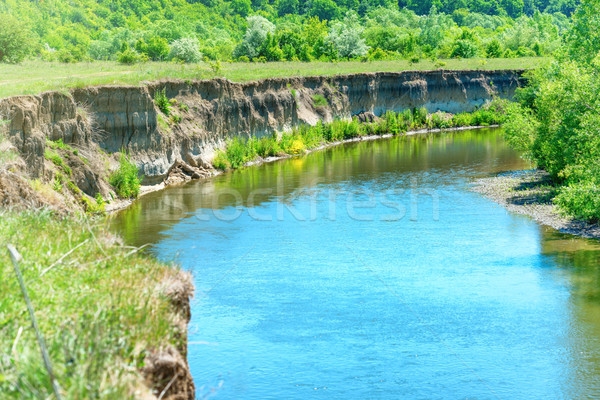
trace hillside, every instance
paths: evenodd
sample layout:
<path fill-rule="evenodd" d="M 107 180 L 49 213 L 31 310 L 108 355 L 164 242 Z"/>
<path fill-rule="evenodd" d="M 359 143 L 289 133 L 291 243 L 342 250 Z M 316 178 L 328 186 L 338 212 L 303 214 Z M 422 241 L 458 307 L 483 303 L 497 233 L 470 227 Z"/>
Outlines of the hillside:
<path fill-rule="evenodd" d="M 277 61 L 325 61 L 351 59 L 374 60 L 455 58 L 544 56 L 552 53 L 560 43 L 560 35 L 570 26 L 569 17 L 576 5 L 576 1 L 542 1 L 522 0 L 402 1 L 397 3 L 384 0 L 359 1 L 355 0 L 253 0 L 163 0 L 141 1 L 105 0 L 43 0 L 37 1 L 7 0 L 0 4 L 0 62 L 18 62 L 30 56 L 48 61 L 74 62 L 85 60 L 118 60 L 124 63 L 134 63 L 146 60 L 172 60 L 194 62 L 202 60 Z"/>

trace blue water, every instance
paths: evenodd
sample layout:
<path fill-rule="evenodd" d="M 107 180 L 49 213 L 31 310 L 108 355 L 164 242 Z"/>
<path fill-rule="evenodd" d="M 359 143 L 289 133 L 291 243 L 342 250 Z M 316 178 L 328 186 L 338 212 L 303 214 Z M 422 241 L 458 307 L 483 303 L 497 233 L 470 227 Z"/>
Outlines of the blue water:
<path fill-rule="evenodd" d="M 163 260 L 174 260 L 193 273 L 196 288 L 189 333 L 189 361 L 199 398 L 238 399 L 551 399 L 600 397 L 600 248 L 596 242 L 565 235 L 543 227 L 527 217 L 513 214 L 469 189 L 474 179 L 503 171 L 529 167 L 503 143 L 501 131 L 491 129 L 352 144 L 277 163 L 254 167 L 147 196 L 116 219 L 115 226 L 131 243 L 153 243 L 150 252 Z"/>

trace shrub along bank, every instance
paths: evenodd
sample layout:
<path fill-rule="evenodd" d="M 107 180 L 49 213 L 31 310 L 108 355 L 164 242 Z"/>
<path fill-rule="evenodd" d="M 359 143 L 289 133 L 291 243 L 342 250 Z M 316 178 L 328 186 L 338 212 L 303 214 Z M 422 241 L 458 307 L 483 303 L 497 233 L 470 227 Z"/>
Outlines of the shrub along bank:
<path fill-rule="evenodd" d="M 260 158 L 300 154 L 308 150 L 313 149 L 325 144 L 367 136 L 388 134 L 401 135 L 407 132 L 423 129 L 445 129 L 458 127 L 481 126 L 500 124 L 505 121 L 505 110 L 508 103 L 504 100 L 495 99 L 493 102 L 471 113 L 452 114 L 440 113 L 429 114 L 425 108 L 408 109 L 397 113 L 389 111 L 381 117 L 372 122 L 360 123 L 356 117 L 350 121 L 336 120 L 331 123 L 323 123 L 319 122 L 314 126 L 303 125 L 290 131 L 261 138 L 252 137 L 246 140 L 238 138 L 232 139 L 228 142 L 225 149 L 218 152 L 213 161 L 214 168 L 223 170 L 240 168 L 247 162 Z"/>
<path fill-rule="evenodd" d="M 520 150 L 541 169 L 548 171 L 557 189 L 557 194 L 552 201 L 567 215 L 595 223 L 600 222 L 600 81 L 598 77 L 600 72 L 600 22 L 598 18 L 600 11 L 600 0 L 584 0 L 574 17 L 574 24 L 554 62 L 531 73 L 529 77 L 529 86 L 517 92 L 518 104 L 511 108 L 506 126 L 507 140 L 516 148 Z"/>

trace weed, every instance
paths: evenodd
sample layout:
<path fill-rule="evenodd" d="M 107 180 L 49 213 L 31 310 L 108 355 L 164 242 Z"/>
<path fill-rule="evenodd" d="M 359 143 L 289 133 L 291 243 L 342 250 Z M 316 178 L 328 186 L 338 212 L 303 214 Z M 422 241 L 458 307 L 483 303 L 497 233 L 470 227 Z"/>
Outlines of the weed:
<path fill-rule="evenodd" d="M 138 176 L 139 171 L 137 167 L 126 155 L 123 150 L 120 155 L 119 164 L 119 168 L 110 175 L 109 182 L 115 189 L 116 193 L 123 198 L 134 198 L 138 196 L 141 184 L 141 180 Z"/>
<path fill-rule="evenodd" d="M 312 95 L 313 105 L 316 108 L 322 107 L 326 107 L 328 106 L 328 102 L 326 98 L 323 95 L 319 94 L 314 94 L 316 95 Z"/>
<path fill-rule="evenodd" d="M 56 176 L 53 181 L 52 186 L 55 191 L 60 193 L 61 191 L 62 193 L 63 186 L 61 181 L 58 176 Z"/>
<path fill-rule="evenodd" d="M 50 149 L 46 149 L 45 152 L 45 158 L 51 161 L 58 167 L 63 170 L 66 174 L 70 176 L 72 173 L 72 171 L 70 167 L 66 165 L 64 161 L 60 155 L 56 152 Z"/>
<path fill-rule="evenodd" d="M 167 116 L 170 116 L 172 106 L 169 100 L 166 96 L 165 88 L 161 90 L 156 91 L 154 98 L 155 103 L 161 112 Z"/>
<path fill-rule="evenodd" d="M 300 126 L 289 132 L 285 132 L 279 137 L 275 132 L 270 136 L 257 139 L 253 137 L 245 141 L 238 138 L 228 141 L 225 149 L 218 152 L 213 161 L 214 168 L 224 170 L 238 168 L 257 157 L 266 157 L 284 154 L 299 154 L 309 149 L 313 149 L 324 143 L 330 143 L 360 137 L 366 135 L 380 135 L 389 133 L 397 135 L 413 130 L 428 128 L 448 128 L 458 126 L 489 125 L 502 123 L 505 118 L 504 107 L 495 100 L 489 105 L 470 113 L 457 114 L 453 116 L 443 113 L 436 113 L 429 115 L 426 108 L 407 109 L 397 113 L 389 111 L 381 118 L 375 122 L 361 124 L 355 119 L 350 121 L 338 120 L 325 124 L 319 121 L 315 126 Z"/>
<path fill-rule="evenodd" d="M 20 265 L 42 334 L 45 339 L 56 377 L 60 384 L 65 399 L 123 399 L 140 397 L 133 392 L 144 384 L 138 371 L 148 349 L 178 342 L 178 331 L 173 322 L 172 308 L 168 298 L 161 293 L 161 284 L 178 276 L 177 270 L 138 254 L 132 254 L 131 249 L 117 245 L 108 230 L 88 218 L 76 217 L 54 217 L 51 212 L 42 210 L 19 213 L 1 211 L 0 236 L 16 245 L 23 258 Z M 7 252 L 0 253 L 0 322 L 1 326 L 0 347 L 4 350 L 0 356 L 0 391 L 2 399 L 15 399 L 54 398 L 23 298 Z"/>

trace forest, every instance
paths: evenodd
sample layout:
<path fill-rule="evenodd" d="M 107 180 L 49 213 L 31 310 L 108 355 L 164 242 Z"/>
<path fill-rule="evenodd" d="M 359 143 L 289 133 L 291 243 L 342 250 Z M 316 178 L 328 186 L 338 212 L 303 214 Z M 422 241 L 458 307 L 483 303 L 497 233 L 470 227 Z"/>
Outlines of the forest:
<path fill-rule="evenodd" d="M 552 54 L 560 45 L 562 36 L 571 26 L 570 18 L 578 3 L 574 0 L 401 0 L 397 2 L 388 0 L 136 0 L 42 0 L 36 1 L 6 0 L 0 3 L 0 62 L 17 63 L 28 58 L 69 63 L 78 61 L 117 60 L 127 65 L 148 60 L 185 62 L 212 61 L 268 61 L 405 60 L 463 58 L 502 58 L 545 56 Z"/>

